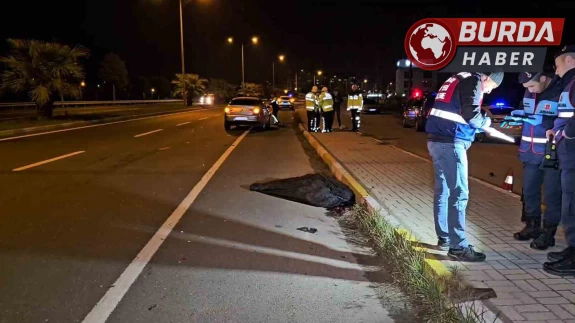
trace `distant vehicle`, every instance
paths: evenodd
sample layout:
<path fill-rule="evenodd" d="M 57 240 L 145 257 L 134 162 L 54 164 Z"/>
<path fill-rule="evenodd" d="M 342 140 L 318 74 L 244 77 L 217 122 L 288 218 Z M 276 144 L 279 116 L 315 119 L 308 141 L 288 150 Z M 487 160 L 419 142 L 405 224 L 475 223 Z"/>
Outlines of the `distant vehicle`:
<path fill-rule="evenodd" d="M 421 97 L 410 98 L 405 104 L 403 113 L 402 118 L 402 124 L 404 128 L 413 127 L 416 131 L 420 132 L 425 130 L 425 125 L 428 115 L 430 111 L 433 107 L 435 101 L 435 97 L 436 93 L 428 94 Z"/>
<path fill-rule="evenodd" d="M 271 115 L 269 110 L 262 99 L 254 97 L 237 97 L 232 99 L 224 110 L 224 126 L 226 130 L 230 130 L 232 126 L 247 125 L 255 125 L 259 126 L 264 130 L 269 129 L 271 124 Z"/>
<path fill-rule="evenodd" d="M 206 94 L 202 96 L 201 96 L 200 100 L 200 104 L 206 105 L 210 105 L 214 104 L 215 99 L 215 95 L 213 94 Z"/>
<path fill-rule="evenodd" d="M 495 129 L 501 131 L 501 132 L 514 138 L 516 145 L 521 140 L 523 121 L 510 121 L 504 120 L 506 116 L 510 116 L 512 111 L 515 109 L 502 103 L 495 103 L 497 104 L 486 106 L 482 106 L 482 110 L 485 111 L 487 116 L 491 118 L 492 124 L 491 126 Z M 491 141 L 488 135 L 483 132 L 477 132 L 475 136 L 475 141 L 482 142 Z M 500 140 L 493 140 L 499 142 L 503 142 Z"/>
<path fill-rule="evenodd" d="M 280 96 L 277 101 L 278 105 L 279 105 L 280 109 L 286 109 L 295 110 L 295 106 L 294 104 L 295 100 L 296 99 L 289 96 Z"/>
<path fill-rule="evenodd" d="M 363 101 L 363 107 L 362 112 L 367 114 L 374 113 L 380 114 L 382 105 L 379 102 L 379 100 L 371 98 L 364 98 Z"/>

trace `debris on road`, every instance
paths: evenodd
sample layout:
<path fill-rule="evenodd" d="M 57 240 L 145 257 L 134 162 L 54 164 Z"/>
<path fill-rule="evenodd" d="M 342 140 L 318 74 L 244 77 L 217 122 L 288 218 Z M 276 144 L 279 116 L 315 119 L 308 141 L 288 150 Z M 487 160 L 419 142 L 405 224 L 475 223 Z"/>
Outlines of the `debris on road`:
<path fill-rule="evenodd" d="M 250 190 L 285 199 L 296 202 L 318 207 L 323 207 L 327 209 L 331 209 L 344 206 L 352 206 L 355 202 L 355 197 L 353 191 L 345 185 L 333 177 L 325 176 L 321 174 L 308 174 L 303 176 L 276 180 L 271 181 L 264 183 L 255 183 L 250 186 Z"/>
<path fill-rule="evenodd" d="M 317 232 L 317 229 L 313 228 L 303 227 L 299 227 L 301 228 L 297 228 L 297 230 L 305 232 L 314 234 L 315 233 Z"/>

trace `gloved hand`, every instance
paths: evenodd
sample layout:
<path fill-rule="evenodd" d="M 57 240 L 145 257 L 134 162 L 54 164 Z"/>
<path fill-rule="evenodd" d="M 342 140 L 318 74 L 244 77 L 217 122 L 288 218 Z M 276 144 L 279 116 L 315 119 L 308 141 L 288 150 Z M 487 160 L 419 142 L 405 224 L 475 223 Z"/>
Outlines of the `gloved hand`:
<path fill-rule="evenodd" d="M 511 116 L 516 117 L 521 117 L 525 116 L 525 111 L 523 110 L 514 110 L 511 112 Z"/>
<path fill-rule="evenodd" d="M 527 118 L 523 119 L 524 122 L 529 123 L 533 125 L 538 125 L 542 123 L 543 117 L 542 115 L 532 115 Z"/>
<path fill-rule="evenodd" d="M 484 130 L 490 127 L 492 122 L 491 123 L 491 119 L 489 117 L 485 117 L 485 122 L 483 126 L 482 125 L 481 129 Z"/>

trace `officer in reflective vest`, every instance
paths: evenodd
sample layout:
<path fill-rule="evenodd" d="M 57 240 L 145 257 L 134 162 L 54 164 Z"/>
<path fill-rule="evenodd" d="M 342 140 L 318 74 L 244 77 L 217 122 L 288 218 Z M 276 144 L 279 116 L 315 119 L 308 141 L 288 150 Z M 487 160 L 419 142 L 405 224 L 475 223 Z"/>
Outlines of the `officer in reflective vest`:
<path fill-rule="evenodd" d="M 489 92 L 500 85 L 504 76 L 502 72 L 496 72 L 488 75 L 477 73 L 462 72 L 452 76 L 442 85 L 436 96 L 434 106 L 430 111 L 425 130 L 428 134 L 428 149 L 432 158 L 435 176 L 434 199 L 434 212 L 435 228 L 438 239 L 438 247 L 443 250 L 448 250 L 448 256 L 457 260 L 475 262 L 485 260 L 485 255 L 474 250 L 467 240 L 465 233 L 465 214 L 469 195 L 468 184 L 468 167 L 466 151 L 470 147 L 478 129 L 485 129 L 490 126 L 491 122 L 490 118 L 485 116 L 481 108 L 483 94 Z"/>
<path fill-rule="evenodd" d="M 332 130 L 334 111 L 333 104 L 334 104 L 332 96 L 328 91 L 327 87 L 323 87 L 322 92 L 319 96 L 318 100 L 318 104 L 321 110 L 323 128 L 322 132 L 326 133 L 328 132 L 332 132 Z"/>
<path fill-rule="evenodd" d="M 308 120 L 307 128 L 309 132 L 314 132 L 318 131 L 319 127 L 319 121 L 317 117 L 316 111 L 317 97 L 317 93 L 318 89 L 317 86 L 312 86 L 311 92 L 307 93 L 305 97 L 305 101 L 307 113 L 307 122 Z"/>
<path fill-rule="evenodd" d="M 524 110 L 513 110 L 512 116 L 523 120 L 522 136 L 518 153 L 519 160 L 523 162 L 523 196 L 526 226 L 521 231 L 514 234 L 514 239 L 524 241 L 534 239 L 529 246 L 534 249 L 544 250 L 555 245 L 555 234 L 561 219 L 561 194 L 560 171 L 556 169 L 541 169 L 540 167 L 544 160 L 545 149 L 548 141 L 546 131 L 553 128 L 553 124 L 558 114 L 558 102 L 562 89 L 559 77 L 554 78 L 554 73 L 548 73 L 524 72 L 519 75 L 519 81 L 526 89 L 523 101 Z M 545 196 L 546 211 L 542 230 L 541 227 L 541 189 L 543 184 Z"/>
<path fill-rule="evenodd" d="M 556 74 L 562 78 L 563 89 L 559 99 L 558 108 L 558 117 L 555 121 L 553 130 L 547 133 L 554 133 L 557 146 L 557 151 L 561 173 L 562 200 L 561 215 L 568 247 L 562 251 L 556 252 L 549 252 L 547 256 L 549 262 L 543 263 L 543 268 L 546 272 L 560 276 L 575 276 L 575 121 L 573 118 L 575 111 L 575 45 L 570 45 L 563 48 L 560 52 L 555 55 Z"/>
<path fill-rule="evenodd" d="M 347 111 L 351 111 L 352 127 L 352 131 L 358 132 L 360 125 L 360 114 L 363 107 L 363 97 L 361 91 L 358 90 L 358 86 L 354 83 L 352 86 L 352 91 L 349 93 L 347 103 Z"/>

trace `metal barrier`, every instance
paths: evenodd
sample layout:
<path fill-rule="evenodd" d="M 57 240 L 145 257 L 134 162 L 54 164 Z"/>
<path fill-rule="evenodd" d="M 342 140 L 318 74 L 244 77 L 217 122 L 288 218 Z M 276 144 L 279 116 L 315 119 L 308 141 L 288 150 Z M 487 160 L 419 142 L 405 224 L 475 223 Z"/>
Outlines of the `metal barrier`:
<path fill-rule="evenodd" d="M 55 108 L 64 107 L 74 107 L 97 106 L 104 106 L 127 105 L 145 104 L 164 103 L 180 103 L 184 101 L 180 100 L 173 100 L 127 100 L 105 101 L 57 101 L 53 104 L 57 107 Z M 0 103 L 0 111 L 11 110 L 15 110 L 18 108 L 25 108 L 21 110 L 36 107 L 35 103 L 31 102 L 11 102 L 9 103 Z"/>

